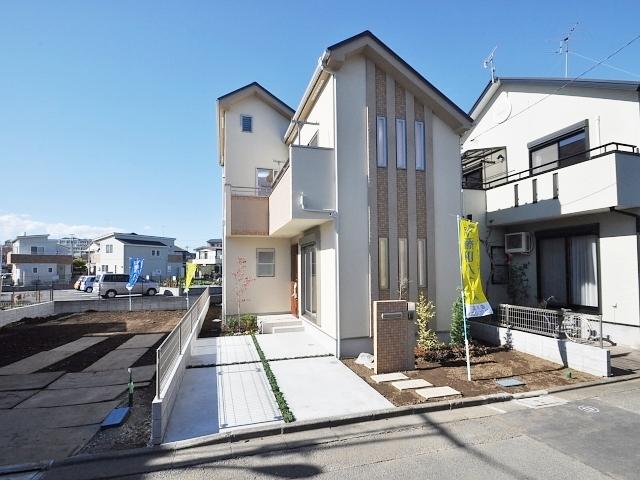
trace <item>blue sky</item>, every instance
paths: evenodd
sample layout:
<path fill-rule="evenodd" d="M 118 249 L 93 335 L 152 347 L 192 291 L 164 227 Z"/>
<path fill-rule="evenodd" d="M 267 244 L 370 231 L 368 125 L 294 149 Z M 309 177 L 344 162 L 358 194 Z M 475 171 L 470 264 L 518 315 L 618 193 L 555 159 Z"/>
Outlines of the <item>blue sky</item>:
<path fill-rule="evenodd" d="M 634 1 L 439 2 L 423 1 L 372 2 L 356 1 L 290 2 L 138 1 L 1 1 L 0 15 L 0 241 L 22 232 L 89 235 L 112 229 L 178 237 L 178 244 L 192 248 L 221 233 L 221 171 L 217 165 L 215 98 L 255 79 L 294 108 L 298 103 L 320 54 L 327 46 L 363 30 L 371 30 L 454 101 L 467 111 L 488 80 L 488 72 L 482 69 L 482 59 L 497 44 L 496 63 L 499 76 L 562 76 L 563 59 L 552 53 L 569 27 L 579 21 L 572 46 L 577 54 L 600 60 L 639 33 L 640 2 Z M 630 73 L 600 66 L 589 77 L 640 79 L 640 41 L 607 62 Z M 594 63 L 572 54 L 569 73 L 576 76 Z"/>

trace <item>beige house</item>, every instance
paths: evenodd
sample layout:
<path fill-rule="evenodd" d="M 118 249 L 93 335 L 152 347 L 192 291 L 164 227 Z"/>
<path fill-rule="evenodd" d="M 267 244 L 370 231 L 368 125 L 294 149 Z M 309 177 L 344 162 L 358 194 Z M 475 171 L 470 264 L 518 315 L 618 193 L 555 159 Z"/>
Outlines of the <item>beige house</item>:
<path fill-rule="evenodd" d="M 464 209 L 480 223 L 487 254 L 483 263 L 488 297 L 494 305 L 505 302 L 528 306 L 568 307 L 575 311 L 602 317 L 604 334 L 617 343 L 640 346 L 639 246 L 640 222 L 640 95 L 640 82 L 543 78 L 500 78 L 494 83 L 489 83 L 470 112 L 475 125 L 465 136 L 463 145 Z M 509 280 L 507 268 L 524 267 L 524 296 L 516 300 L 506 293 Z"/>
<path fill-rule="evenodd" d="M 437 305 L 436 329 L 446 335 L 450 324 L 450 311 L 458 283 L 458 269 L 456 217 L 461 211 L 460 183 L 460 136 L 471 126 L 471 119 L 449 99 L 368 30 L 325 49 L 296 111 L 255 82 L 218 98 L 219 161 L 223 168 L 223 214 L 224 250 L 223 313 L 249 312 L 297 323 L 314 334 L 341 357 L 372 350 L 372 301 L 402 298 L 415 301 L 421 291 Z M 247 275 L 255 280 L 244 291 L 237 282 L 239 261 L 244 261 Z"/>

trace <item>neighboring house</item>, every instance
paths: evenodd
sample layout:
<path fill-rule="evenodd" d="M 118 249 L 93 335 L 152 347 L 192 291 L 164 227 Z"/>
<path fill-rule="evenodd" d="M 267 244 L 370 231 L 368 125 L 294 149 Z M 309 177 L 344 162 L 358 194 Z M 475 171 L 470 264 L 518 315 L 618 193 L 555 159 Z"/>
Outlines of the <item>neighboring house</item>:
<path fill-rule="evenodd" d="M 11 252 L 12 248 L 12 240 L 5 240 L 4 244 L 0 245 L 0 253 L 1 257 L 0 262 L 0 273 L 6 272 L 9 268 L 7 264 L 7 255 Z"/>
<path fill-rule="evenodd" d="M 461 211 L 460 187 L 460 136 L 471 126 L 471 119 L 449 99 L 368 30 L 325 49 L 296 111 L 255 82 L 218 98 L 219 163 L 223 166 L 224 201 L 223 206 L 224 251 L 223 310 L 226 315 L 236 313 L 238 259 L 244 258 L 249 276 L 255 278 L 240 305 L 241 313 L 290 313 L 299 317 L 306 330 L 315 333 L 341 357 L 372 350 L 372 301 L 402 298 L 415 301 L 421 291 L 437 305 L 437 319 L 432 326 L 445 335 L 450 326 L 451 308 L 459 282 L 456 217 Z"/>
<path fill-rule="evenodd" d="M 92 274 L 104 272 L 115 273 L 129 273 L 130 258 L 140 257 L 144 259 L 142 275 L 158 280 L 173 277 L 184 277 L 184 250 L 174 245 L 174 238 L 152 236 L 148 235 L 139 235 L 135 233 L 111 233 L 95 239 L 89 248 L 89 270 Z"/>
<path fill-rule="evenodd" d="M 77 258 L 81 258 L 93 241 L 91 239 L 71 237 L 64 237 L 58 240 L 59 244 L 67 248 L 71 252 L 72 256 Z"/>
<path fill-rule="evenodd" d="M 207 245 L 199 247 L 195 249 L 195 257 L 192 262 L 198 264 L 197 276 L 200 278 L 206 276 L 220 277 L 222 274 L 222 260 L 223 244 L 222 239 L 211 239 L 207 241 Z"/>
<path fill-rule="evenodd" d="M 528 290 L 527 298 L 518 302 L 535 307 L 553 296 L 550 304 L 602 315 L 604 335 L 610 335 L 614 342 L 640 346 L 639 250 L 640 216 L 640 158 L 637 147 L 640 143 L 640 82 L 554 79 L 550 78 L 500 78 L 485 89 L 470 112 L 476 123 L 465 137 L 463 146 L 464 200 L 465 212 L 480 222 L 491 259 L 484 262 L 489 297 L 493 304 L 515 301 L 507 293 L 509 265 L 524 265 Z M 512 275 L 511 283 L 516 282 L 517 275 Z"/>
<path fill-rule="evenodd" d="M 16 237 L 12 242 L 12 250 L 7 255 L 7 262 L 12 268 L 12 280 L 15 285 L 50 285 L 54 283 L 67 283 L 71 281 L 73 258 L 67 248 L 58 244 L 58 240 L 50 239 L 48 234 L 41 235 L 24 235 Z"/>

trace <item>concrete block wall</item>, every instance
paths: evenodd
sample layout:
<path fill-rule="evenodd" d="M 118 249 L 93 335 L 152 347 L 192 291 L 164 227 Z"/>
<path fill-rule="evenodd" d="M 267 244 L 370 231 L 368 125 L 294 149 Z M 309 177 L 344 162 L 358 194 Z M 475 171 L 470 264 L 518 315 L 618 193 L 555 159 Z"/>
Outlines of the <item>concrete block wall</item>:
<path fill-rule="evenodd" d="M 610 351 L 592 345 L 580 344 L 562 339 L 558 339 L 479 322 L 471 322 L 471 333 L 472 337 L 494 345 L 504 345 L 511 342 L 512 349 L 525 353 L 583 372 L 602 377 L 606 377 L 611 374 L 610 357 Z"/>
<path fill-rule="evenodd" d="M 54 302 L 44 302 L 37 304 L 29 305 L 0 311 L 0 328 L 27 318 L 37 318 L 50 316 L 54 314 Z"/>
<path fill-rule="evenodd" d="M 376 374 L 410 370 L 415 369 L 415 357 L 414 353 L 415 341 L 415 331 L 412 323 L 408 318 L 407 302 L 395 300 L 373 301 L 374 323 L 374 349 L 375 365 L 374 369 Z"/>
<path fill-rule="evenodd" d="M 129 298 L 125 296 L 112 299 L 79 300 L 67 301 L 56 301 L 54 314 L 71 313 L 79 313 L 89 311 L 129 311 Z M 186 310 L 187 308 L 185 297 L 156 296 L 151 297 L 145 296 L 132 297 L 131 302 L 132 311 L 157 310 Z M 191 301 L 196 301 L 196 297 Z"/>

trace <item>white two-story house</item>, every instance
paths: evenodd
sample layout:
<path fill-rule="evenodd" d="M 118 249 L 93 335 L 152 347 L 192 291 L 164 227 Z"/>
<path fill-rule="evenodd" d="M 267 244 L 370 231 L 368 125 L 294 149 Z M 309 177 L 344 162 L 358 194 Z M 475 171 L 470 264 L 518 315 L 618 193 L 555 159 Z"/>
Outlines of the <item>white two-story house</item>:
<path fill-rule="evenodd" d="M 198 265 L 196 276 L 199 278 L 204 277 L 212 277 L 219 278 L 222 274 L 222 261 L 223 243 L 222 239 L 209 239 L 204 246 L 198 247 L 194 249 L 195 253 L 195 258 L 193 258 L 192 262 Z"/>
<path fill-rule="evenodd" d="M 414 302 L 421 291 L 438 306 L 435 327 L 445 335 L 449 331 L 452 304 L 459 284 L 456 217 L 461 211 L 460 184 L 460 136 L 470 127 L 471 119 L 449 99 L 368 30 L 325 49 L 297 108 L 292 109 L 256 82 L 218 98 L 219 161 L 223 168 L 224 250 L 223 310 L 226 316 L 240 311 L 261 314 L 290 314 L 341 357 L 372 350 L 372 301 L 403 298 Z M 244 262 L 248 277 L 255 279 L 245 290 L 238 283 L 239 259 Z"/>
<path fill-rule="evenodd" d="M 56 283 L 62 284 L 71 282 L 73 256 L 70 250 L 64 246 L 59 244 L 59 240 L 50 239 L 48 234 L 36 235 L 25 235 L 17 236 L 12 242 L 11 252 L 7 254 L 7 263 L 11 265 L 12 282 L 16 285 L 39 285 L 44 286 Z"/>
<path fill-rule="evenodd" d="M 531 306 L 550 304 L 603 316 L 603 333 L 619 344 L 640 345 L 639 248 L 640 208 L 640 121 L 639 82 L 534 78 L 500 78 L 487 86 L 470 112 L 476 123 L 463 139 L 464 211 L 480 222 L 486 243 L 485 272 L 488 294 L 492 303 L 515 302 L 507 287 L 518 275 L 507 273 L 516 265 L 524 276 L 514 290 L 526 290 L 519 302 Z"/>

